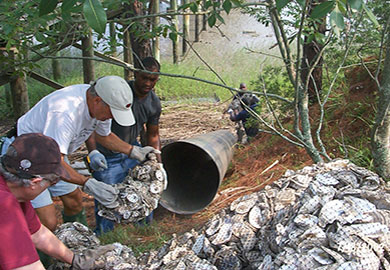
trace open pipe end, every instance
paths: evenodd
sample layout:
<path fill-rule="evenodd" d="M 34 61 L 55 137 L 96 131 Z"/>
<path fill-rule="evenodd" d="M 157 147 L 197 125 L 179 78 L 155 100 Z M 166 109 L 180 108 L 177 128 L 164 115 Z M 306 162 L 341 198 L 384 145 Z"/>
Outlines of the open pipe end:
<path fill-rule="evenodd" d="M 179 141 L 166 145 L 162 150 L 162 158 L 168 177 L 168 186 L 161 196 L 160 203 L 163 207 L 173 212 L 180 214 L 192 214 L 204 209 L 207 205 L 211 203 L 217 192 L 220 182 L 220 177 L 218 168 L 215 162 L 205 150 L 198 146 L 187 142 Z"/>

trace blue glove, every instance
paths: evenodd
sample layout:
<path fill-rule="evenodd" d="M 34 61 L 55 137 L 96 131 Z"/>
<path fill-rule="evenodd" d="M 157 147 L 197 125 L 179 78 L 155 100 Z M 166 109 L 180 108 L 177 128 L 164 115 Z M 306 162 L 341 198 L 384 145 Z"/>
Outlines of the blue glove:
<path fill-rule="evenodd" d="M 101 154 L 98 150 L 94 150 L 90 152 L 88 156 L 90 160 L 90 167 L 95 171 L 102 171 L 108 168 L 106 159 L 103 154 Z"/>

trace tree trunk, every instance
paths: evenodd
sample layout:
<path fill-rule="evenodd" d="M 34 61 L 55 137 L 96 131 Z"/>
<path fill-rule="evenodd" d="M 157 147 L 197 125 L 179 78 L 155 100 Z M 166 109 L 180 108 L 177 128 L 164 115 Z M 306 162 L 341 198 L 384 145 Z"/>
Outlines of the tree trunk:
<path fill-rule="evenodd" d="M 133 54 L 133 62 L 135 68 L 142 68 L 141 62 L 144 57 L 152 56 L 152 51 L 150 39 L 146 39 L 142 37 L 142 34 L 137 37 L 132 33 L 136 31 L 140 33 L 147 33 L 149 30 L 149 26 L 148 28 L 146 20 L 138 20 L 139 24 L 133 26 L 137 29 L 132 28 L 130 34 L 131 46 Z M 142 1 L 135 0 L 129 4 L 125 5 L 125 9 L 132 11 L 131 17 L 141 16 L 145 14 L 143 7 Z"/>
<path fill-rule="evenodd" d="M 82 56 L 90 58 L 94 57 L 93 42 L 92 30 L 89 27 L 88 34 L 88 35 L 82 38 Z M 83 59 L 83 71 L 84 83 L 88 84 L 95 79 L 95 72 L 93 62 L 93 60 L 87 59 Z"/>
<path fill-rule="evenodd" d="M 154 37 L 152 45 L 153 45 L 153 54 L 155 59 L 159 62 L 160 62 L 160 39 L 157 35 L 156 37 Z M 153 14 L 158 14 L 160 11 L 159 0 L 153 0 Z M 153 24 L 152 22 L 153 27 L 157 27 L 160 23 L 160 17 L 157 16 L 153 18 Z"/>
<path fill-rule="evenodd" d="M 295 101 L 297 109 L 298 114 L 294 118 L 294 132 L 296 136 L 302 140 L 305 144 L 305 149 L 311 158 L 315 163 L 324 162 L 318 150 L 314 144 L 311 132 L 311 127 L 309 115 L 308 96 L 307 90 L 306 92 L 302 86 L 298 87 L 297 100 Z"/>
<path fill-rule="evenodd" d="M 183 18 L 183 36 L 182 49 L 182 53 L 184 56 L 187 51 L 187 41 L 189 41 L 190 35 L 190 16 L 188 15 L 184 15 Z M 189 2 L 189 0 L 184 0 L 184 4 L 188 4 Z"/>
<path fill-rule="evenodd" d="M 109 23 L 110 39 L 110 44 L 111 56 L 115 57 L 117 56 L 116 39 L 116 30 L 114 21 Z"/>
<path fill-rule="evenodd" d="M 178 55 L 179 51 L 178 34 L 175 39 L 175 40 L 172 41 L 173 49 L 173 63 L 176 64 L 177 64 L 179 59 Z M 172 18 L 172 23 L 173 27 L 177 30 L 175 31 L 178 32 L 178 17 L 177 15 L 173 15 Z M 177 12 L 177 0 L 170 0 L 171 10 L 173 13 Z"/>
<path fill-rule="evenodd" d="M 379 90 L 379 95 L 377 107 L 378 107 L 375 122 L 372 130 L 371 141 L 372 152 L 375 169 L 378 174 L 384 179 L 389 182 L 390 178 L 390 34 L 387 32 L 386 51 L 386 55 L 382 75 L 383 73 L 383 77 L 380 89 Z"/>
<path fill-rule="evenodd" d="M 15 76 L 11 76 L 10 85 L 12 104 L 13 110 L 13 114 L 15 121 L 21 116 L 29 110 L 29 100 L 26 82 L 26 74 L 22 71 L 18 71 L 18 74 Z M 19 56 L 17 54 L 16 49 L 11 48 L 8 52 L 9 54 L 10 62 L 16 61 Z M 15 72 L 15 70 L 10 70 L 10 73 Z"/>
<path fill-rule="evenodd" d="M 317 57 L 323 46 L 314 39 L 311 43 L 307 43 L 308 38 L 309 37 L 305 36 L 305 42 L 303 46 L 303 60 L 301 65 L 302 69 L 301 74 L 301 79 L 304 85 L 308 86 L 307 88 L 309 99 L 310 104 L 318 103 L 317 92 L 320 94 L 322 90 L 322 72 L 323 58 L 321 57 L 316 66 L 312 72 L 310 76 L 309 75 L 310 68 L 312 68 L 313 63 L 316 61 Z M 321 21 L 316 23 L 316 28 L 319 33 L 325 34 L 326 30 L 326 18 L 323 18 Z M 309 13 L 310 15 L 316 4 L 324 2 L 324 0 L 314 0 L 310 2 Z"/>
<path fill-rule="evenodd" d="M 5 95 L 6 105 L 9 111 L 13 110 L 12 109 L 12 101 L 13 103 L 12 99 L 10 83 L 8 83 L 4 85 Z"/>
<path fill-rule="evenodd" d="M 200 31 L 199 30 L 199 19 L 200 15 L 195 15 L 195 23 L 194 21 L 195 27 L 195 33 L 194 42 L 199 42 L 200 39 L 199 38 Z"/>
<path fill-rule="evenodd" d="M 53 78 L 55 81 L 59 81 L 61 79 L 61 75 L 62 71 L 61 64 L 59 60 L 55 58 L 53 58 L 52 61 L 52 68 Z M 57 56 L 60 54 L 58 53 L 55 55 Z"/>
<path fill-rule="evenodd" d="M 11 83 L 12 102 L 13 106 L 14 118 L 16 120 L 25 113 L 29 110 L 29 100 L 26 82 L 26 77 L 24 73 L 15 79 L 11 80 L 10 85 Z"/>
<path fill-rule="evenodd" d="M 129 64 L 133 64 L 134 62 L 132 56 L 131 41 L 130 34 L 128 30 L 126 30 L 123 34 L 123 61 Z M 125 68 L 124 71 L 124 79 L 127 80 L 131 80 L 133 77 L 133 73 L 129 70 Z"/>
<path fill-rule="evenodd" d="M 207 29 L 207 16 L 205 13 L 202 17 L 202 31 L 206 31 Z M 204 7 L 206 3 L 206 0 L 203 0 L 203 11 L 205 11 Z"/>
<path fill-rule="evenodd" d="M 306 90 L 305 85 L 301 83 L 297 77 L 302 78 L 295 72 L 299 72 L 299 68 L 296 68 L 293 64 L 297 62 L 292 55 L 286 34 L 283 25 L 273 1 L 266 1 L 270 4 L 269 13 L 272 23 L 276 40 L 288 74 L 290 81 L 294 87 L 295 92 L 294 105 L 294 134 L 301 142 L 305 148 L 306 151 L 314 162 L 318 163 L 323 161 L 319 151 L 314 144 L 311 130 L 311 126 L 309 114 L 309 104 L 308 93 Z"/>

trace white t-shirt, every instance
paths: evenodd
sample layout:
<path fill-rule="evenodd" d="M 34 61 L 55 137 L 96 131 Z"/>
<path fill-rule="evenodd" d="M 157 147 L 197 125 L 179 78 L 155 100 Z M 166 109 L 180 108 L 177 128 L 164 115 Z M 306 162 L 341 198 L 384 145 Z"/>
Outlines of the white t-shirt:
<path fill-rule="evenodd" d="M 79 84 L 66 87 L 62 89 L 55 91 L 43 98 L 31 109 L 28 112 L 18 119 L 17 126 L 18 135 L 29 133 L 41 133 L 52 138 L 58 143 L 61 153 L 66 155 L 71 153 L 78 149 L 89 137 L 94 130 L 101 136 L 106 136 L 110 134 L 111 124 L 111 119 L 105 121 L 101 121 L 91 117 L 89 113 L 86 98 L 86 92 L 90 85 L 84 84 Z"/>

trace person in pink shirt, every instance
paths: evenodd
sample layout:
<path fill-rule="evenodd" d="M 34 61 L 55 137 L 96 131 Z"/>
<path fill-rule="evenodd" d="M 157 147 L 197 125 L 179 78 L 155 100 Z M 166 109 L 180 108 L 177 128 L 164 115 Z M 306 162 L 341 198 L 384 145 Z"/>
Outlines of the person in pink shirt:
<path fill-rule="evenodd" d="M 112 245 L 103 246 L 95 250 L 90 250 L 82 255 L 75 254 L 62 243 L 51 231 L 41 224 L 30 202 L 34 198 L 51 185 L 55 185 L 61 178 L 69 178 L 69 174 L 61 164 L 61 154 L 57 143 L 51 138 L 39 133 L 29 133 L 17 137 L 0 160 L 0 237 L 1 241 L 0 248 L 0 269 L 4 270 L 13 269 L 45 269 L 37 254 L 37 249 L 57 259 L 72 265 L 72 269 L 93 269 L 95 258 L 113 248 Z"/>

